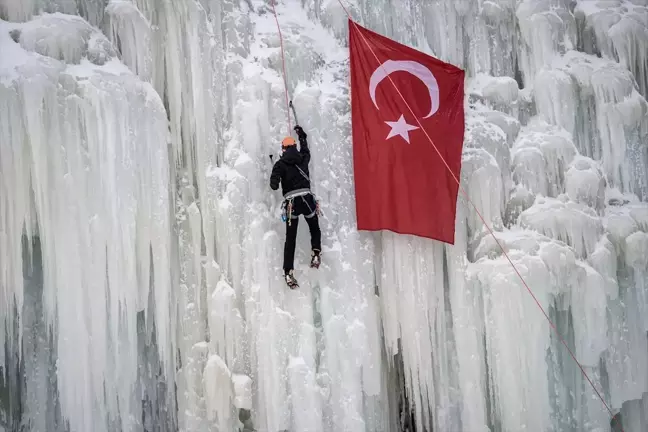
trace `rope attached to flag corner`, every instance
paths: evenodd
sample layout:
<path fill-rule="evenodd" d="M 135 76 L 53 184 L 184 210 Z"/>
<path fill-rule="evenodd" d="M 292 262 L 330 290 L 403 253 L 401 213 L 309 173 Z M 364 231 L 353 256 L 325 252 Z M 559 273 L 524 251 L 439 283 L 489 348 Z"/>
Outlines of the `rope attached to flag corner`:
<path fill-rule="evenodd" d="M 573 360 L 578 366 L 582 374 L 586 379 L 611 416 L 612 420 L 616 420 L 615 416 L 613 412 L 586 372 L 584 368 L 568 345 L 547 313 L 509 256 L 492 229 L 467 193 L 439 150 L 418 118 L 392 79 L 390 74 L 386 73 L 387 77 L 409 111 L 423 131 L 443 163 L 459 187 L 466 200 L 472 207 L 497 244 L 524 286 L 529 293 L 557 336 L 565 347 Z M 373 48 L 366 39 L 364 34 L 360 30 L 342 1 L 343 0 L 337 0 L 350 20 L 377 61 L 380 66 L 384 68 Z M 624 432 L 622 425 L 620 430 Z"/>
<path fill-rule="evenodd" d="M 288 123 L 288 131 L 286 137 L 291 135 L 292 128 L 290 116 L 290 107 L 288 90 L 286 69 L 285 62 L 285 58 L 283 40 L 282 34 L 275 6 L 275 0 L 271 0 L 272 8 L 275 19 L 277 26 L 280 42 L 280 46 L 282 62 L 283 74 L 285 93 L 286 111 Z"/>

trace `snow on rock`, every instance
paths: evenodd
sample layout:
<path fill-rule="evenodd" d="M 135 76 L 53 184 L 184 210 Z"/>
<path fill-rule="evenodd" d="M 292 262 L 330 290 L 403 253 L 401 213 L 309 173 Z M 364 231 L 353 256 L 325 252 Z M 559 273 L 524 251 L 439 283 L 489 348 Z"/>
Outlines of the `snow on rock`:
<path fill-rule="evenodd" d="M 360 10 L 360 1 L 356 0 L 349 0 L 343 3 L 333 0 L 325 0 L 320 2 L 316 2 L 311 6 L 307 6 L 312 8 L 311 12 L 316 16 L 319 16 L 319 20 L 325 28 L 331 29 L 334 35 L 340 40 L 347 39 L 348 35 L 348 27 L 346 24 L 348 17 L 347 12 L 357 21 L 361 15 Z"/>
<path fill-rule="evenodd" d="M 239 344 L 245 335 L 245 324 L 237 303 L 236 293 L 232 287 L 228 285 L 225 281 L 221 280 L 217 284 L 212 294 L 209 306 L 209 315 L 208 320 L 209 324 L 210 344 L 212 351 L 218 353 L 226 362 L 226 364 L 233 368 L 237 367 L 241 369 L 243 357 L 241 353 L 241 347 Z"/>
<path fill-rule="evenodd" d="M 506 135 L 509 147 L 512 146 L 520 130 L 521 126 L 520 122 L 515 118 L 500 111 L 483 109 L 479 108 L 472 112 L 471 115 L 475 118 L 480 118 L 487 122 L 498 126 Z M 508 159 L 501 159 L 502 163 Z"/>
<path fill-rule="evenodd" d="M 13 38 L 24 48 L 69 64 L 79 64 L 83 57 L 95 65 L 103 65 L 112 58 L 116 56 L 116 52 L 109 40 L 99 31 L 82 18 L 74 15 L 67 15 L 59 13 L 41 15 L 13 30 Z"/>
<path fill-rule="evenodd" d="M 485 116 L 476 116 L 468 115 L 465 122 L 466 123 L 464 145 L 465 148 L 480 148 L 485 150 L 494 157 L 502 173 L 502 185 L 506 182 L 508 187 L 510 160 L 510 150 L 508 136 L 504 130 L 495 123 L 485 119 Z M 506 195 L 509 187 L 500 191 L 503 199 Z"/>
<path fill-rule="evenodd" d="M 633 233 L 641 230 L 646 231 L 645 224 L 642 228 L 641 210 L 645 210 L 646 206 L 640 203 L 636 204 L 629 203 L 623 206 L 615 207 L 611 206 L 607 208 L 604 221 L 606 231 L 610 233 L 611 239 L 616 246 L 622 248 L 624 245 L 625 239 Z"/>
<path fill-rule="evenodd" d="M 238 414 L 234 408 L 235 386 L 233 382 L 231 373 L 223 359 L 217 355 L 210 355 L 206 363 L 204 369 L 204 378 L 202 381 L 204 386 L 205 402 L 205 408 L 207 412 L 207 419 L 211 422 L 217 424 L 219 431 L 224 431 L 231 430 L 238 426 Z M 189 427 L 188 429 L 204 429 L 202 428 L 193 428 Z"/>
<path fill-rule="evenodd" d="M 532 206 L 535 201 L 535 194 L 522 185 L 517 184 L 510 193 L 510 197 L 506 204 L 505 213 L 505 225 L 510 226 L 515 224 L 522 212 Z"/>
<path fill-rule="evenodd" d="M 183 366 L 183 373 L 178 378 L 178 409 L 182 411 L 184 415 L 179 418 L 179 426 L 180 430 L 202 429 L 206 428 L 206 391 L 210 391 L 208 387 L 204 385 L 204 372 L 207 361 L 209 357 L 209 349 L 207 344 L 203 341 L 192 345 L 190 351 L 185 358 L 186 363 Z"/>
<path fill-rule="evenodd" d="M 514 133 L 514 123 L 509 124 L 505 115 L 498 116 L 495 111 L 489 112 L 476 110 L 478 111 L 469 111 L 466 117 L 466 122 L 465 141 L 469 148 L 483 148 L 495 157 L 501 167 L 505 169 L 510 165 L 510 159 L 509 138 L 511 133 Z M 503 123 L 503 127 L 499 126 Z"/>
<path fill-rule="evenodd" d="M 603 233 L 603 223 L 594 210 L 584 205 L 569 201 L 562 195 L 557 198 L 538 197 L 533 206 L 523 212 L 520 216 L 520 226 L 533 229 L 549 237 L 565 242 L 574 248 L 579 258 L 585 258 L 593 252 L 600 237 Z"/>
<path fill-rule="evenodd" d="M 482 98 L 489 102 L 498 106 L 505 106 L 513 104 L 518 101 L 519 93 L 518 83 L 512 77 L 492 77 L 482 73 L 469 80 L 469 86 L 468 91 L 471 96 L 477 96 Z"/>
<path fill-rule="evenodd" d="M 502 226 L 503 198 L 502 173 L 494 157 L 484 149 L 480 148 L 474 149 L 469 147 L 464 150 L 462 157 L 462 185 L 466 189 L 471 200 L 479 210 L 486 223 L 492 227 Z M 478 237 L 485 234 L 486 229 L 482 220 L 474 210 L 467 214 L 468 224 L 468 238 Z M 465 199 L 462 193 L 459 200 Z"/>
<path fill-rule="evenodd" d="M 565 171 L 578 152 L 572 141 L 571 136 L 562 129 L 535 118 L 530 124 L 522 128 L 512 149 L 512 162 L 513 170 L 512 175 L 514 182 L 524 186 L 533 193 L 549 197 L 555 197 L 564 192 L 565 184 Z"/>
<path fill-rule="evenodd" d="M 636 223 L 639 229 L 645 232 L 648 232 L 648 204 L 645 202 L 634 202 L 627 206 L 630 215 Z"/>
<path fill-rule="evenodd" d="M 252 380 L 248 376 L 244 375 L 236 374 L 232 374 L 232 381 L 234 385 L 235 397 L 234 403 L 237 408 L 250 410 L 253 406 L 252 391 Z"/>
<path fill-rule="evenodd" d="M 610 0 L 603 3 L 596 0 L 579 0 L 574 10 L 574 14 L 578 27 L 582 49 L 586 52 L 598 55 L 617 61 L 626 68 L 634 75 L 642 95 L 648 98 L 648 4 L 641 0 Z"/>
<path fill-rule="evenodd" d="M 617 273 L 618 267 L 616 251 L 609 235 L 605 234 L 598 242 L 593 252 L 588 256 L 587 261 L 603 278 L 606 285 L 606 292 L 610 300 L 616 300 L 619 293 L 619 285 L 617 279 Z"/>
<path fill-rule="evenodd" d="M 605 203 L 605 193 L 606 181 L 599 164 L 587 157 L 578 155 L 574 158 L 569 166 L 565 175 L 565 192 L 572 201 L 586 204 L 599 212 L 603 210 Z"/>

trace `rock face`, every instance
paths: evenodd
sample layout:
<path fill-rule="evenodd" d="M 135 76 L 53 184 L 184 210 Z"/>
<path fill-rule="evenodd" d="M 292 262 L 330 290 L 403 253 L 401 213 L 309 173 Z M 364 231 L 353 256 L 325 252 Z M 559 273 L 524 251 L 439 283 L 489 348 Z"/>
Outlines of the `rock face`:
<path fill-rule="evenodd" d="M 622 430 L 648 430 L 648 135 L 648 2 L 644 0 L 435 0 L 342 0 L 348 11 L 366 27 L 466 69 L 466 126 L 461 183 L 471 200 L 458 199 L 455 246 L 407 236 L 356 230 L 345 10 L 338 1 L 277 0 L 276 8 L 283 33 L 289 91 L 312 148 L 311 178 L 323 208 L 323 265 L 316 271 L 308 269 L 309 247 L 307 228 L 300 229 L 296 259 L 300 290 L 287 290 L 281 276 L 284 227 L 279 216 L 279 197 L 268 189 L 269 161 L 287 130 L 280 43 L 270 1 L 263 0 L 0 0 L 0 385 L 0 432 L 28 429 L 33 432 L 256 431 L 541 431 Z M 547 316 L 581 364 L 603 400 L 598 397 L 550 325 Z"/>

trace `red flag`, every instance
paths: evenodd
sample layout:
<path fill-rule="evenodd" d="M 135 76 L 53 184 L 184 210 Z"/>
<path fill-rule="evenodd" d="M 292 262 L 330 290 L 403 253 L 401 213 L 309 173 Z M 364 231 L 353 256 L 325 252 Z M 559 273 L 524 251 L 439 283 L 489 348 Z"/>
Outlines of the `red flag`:
<path fill-rule="evenodd" d="M 454 244 L 456 207 L 458 185 L 432 144 L 430 138 L 456 177 L 460 179 L 461 157 L 464 135 L 464 71 L 456 67 L 364 28 L 349 19 L 349 31 L 353 148 L 357 222 L 359 230 L 388 230 L 402 234 L 410 234 Z"/>

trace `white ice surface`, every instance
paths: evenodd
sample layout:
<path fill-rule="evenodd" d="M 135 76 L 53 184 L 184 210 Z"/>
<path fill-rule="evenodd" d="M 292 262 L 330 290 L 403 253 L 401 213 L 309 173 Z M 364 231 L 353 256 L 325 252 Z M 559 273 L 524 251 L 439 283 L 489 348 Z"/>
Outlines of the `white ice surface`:
<path fill-rule="evenodd" d="M 643 410 L 648 390 L 648 204 L 648 104 L 646 100 L 645 0 L 621 1 L 514 0 L 470 1 L 359 0 L 343 3 L 364 26 L 467 69 L 466 130 L 461 181 L 476 209 L 461 196 L 458 203 L 456 246 L 387 233 L 356 231 L 345 16 L 337 0 L 276 2 L 285 46 L 288 88 L 311 144 L 313 188 L 322 202 L 323 266 L 310 270 L 308 228 L 300 222 L 296 260 L 300 290 L 288 291 L 281 277 L 284 229 L 279 216 L 279 196 L 269 190 L 270 160 L 287 128 L 279 37 L 268 0 L 111 0 L 107 5 L 91 0 L 0 0 L 0 103 L 0 317 L 7 326 L 0 331 L 0 366 L 15 372 L 20 351 L 25 357 L 25 382 L 0 385 L 0 423 L 14 415 L 2 397 L 4 391 L 22 395 L 20 417 L 36 431 L 98 431 L 141 431 L 153 428 L 206 431 L 394 431 L 405 421 L 442 431 L 609 430 L 609 415 L 537 307 L 542 305 L 613 411 L 622 411 L 627 432 L 648 428 Z M 487 223 L 538 300 L 536 304 L 483 222 Z"/>

